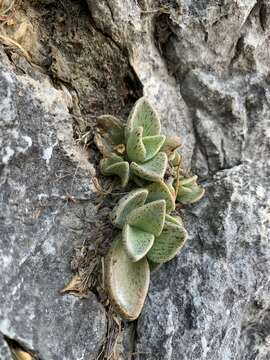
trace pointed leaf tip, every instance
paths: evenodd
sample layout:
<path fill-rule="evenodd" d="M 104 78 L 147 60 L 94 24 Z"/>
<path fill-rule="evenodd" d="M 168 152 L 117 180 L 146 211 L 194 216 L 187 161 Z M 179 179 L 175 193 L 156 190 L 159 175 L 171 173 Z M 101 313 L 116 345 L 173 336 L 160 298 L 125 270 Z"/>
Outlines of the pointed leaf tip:
<path fill-rule="evenodd" d="M 166 208 L 166 204 L 165 200 L 158 200 L 147 204 L 140 207 L 132 211 L 127 218 L 127 223 L 138 228 L 143 231 L 148 232 L 158 237 L 161 233 L 164 225 Z"/>
<path fill-rule="evenodd" d="M 101 160 L 100 164 L 100 168 L 102 173 L 107 176 L 110 175 L 115 175 L 121 178 L 121 187 L 125 187 L 127 185 L 129 178 L 129 163 L 125 161 L 123 161 L 121 157 L 120 157 L 116 155 L 115 156 L 112 160 L 112 158 L 106 158 Z"/>
<path fill-rule="evenodd" d="M 145 256 L 152 246 L 154 242 L 154 235 L 147 232 L 141 230 L 135 227 L 126 224 L 123 230 L 123 239 L 127 253 L 131 260 L 135 262 L 140 260 Z"/>
<path fill-rule="evenodd" d="M 180 250 L 183 246 L 187 238 L 187 233 L 185 229 L 181 226 L 174 224 L 171 222 L 165 222 L 163 230 L 160 236 L 155 238 L 154 244 L 151 248 L 147 255 L 150 261 L 157 263 L 163 263 L 168 261 L 175 257 Z"/>
<path fill-rule="evenodd" d="M 162 152 L 159 152 L 154 158 L 143 164 L 138 164 L 134 162 L 131 163 L 130 168 L 132 170 L 133 174 L 143 179 L 150 181 L 161 181 L 163 178 L 165 174 L 168 163 L 168 160 L 166 154 Z"/>
<path fill-rule="evenodd" d="M 146 157 L 146 150 L 143 141 L 142 135 L 143 131 L 143 127 L 140 127 L 133 129 L 128 137 L 127 144 L 127 153 L 129 160 L 137 162 L 144 162 Z"/>
<path fill-rule="evenodd" d="M 136 162 L 143 163 L 151 159 L 158 153 L 162 146 L 165 140 L 165 135 L 159 135 L 144 137 L 142 136 L 143 132 L 143 127 L 139 127 L 133 129 L 130 133 L 127 140 L 127 152 L 128 158 L 132 161 Z"/>
<path fill-rule="evenodd" d="M 150 136 L 159 135 L 161 127 L 159 118 L 156 112 L 151 106 L 147 100 L 142 96 L 135 104 L 131 112 L 127 122 L 127 134 L 135 128 L 142 126 L 143 128 L 143 137 Z"/>
<path fill-rule="evenodd" d="M 164 199 L 166 202 L 166 212 L 168 213 L 174 210 L 175 208 L 175 200 L 170 190 L 166 184 L 162 181 L 161 182 L 157 182 L 153 183 L 147 187 L 149 193 L 147 198 L 147 202 L 151 202 L 157 200 Z"/>
<path fill-rule="evenodd" d="M 157 135 L 153 136 L 143 137 L 143 143 L 145 147 L 146 151 L 145 161 L 147 161 L 153 158 L 160 150 L 164 142 L 166 137 L 163 135 Z"/>
<path fill-rule="evenodd" d="M 196 202 L 200 200 L 203 196 L 205 192 L 205 189 L 197 184 L 197 179 L 198 177 L 196 175 L 188 178 L 184 178 L 179 181 L 179 186 L 177 190 L 177 200 L 183 204 L 191 204 Z"/>
<path fill-rule="evenodd" d="M 203 197 L 205 193 L 205 189 L 197 185 L 198 186 L 191 188 L 187 188 L 192 191 L 186 192 L 182 192 L 183 188 L 181 188 L 182 193 L 181 191 L 177 196 L 177 199 L 180 203 L 185 204 L 192 204 L 198 201 Z"/>
<path fill-rule="evenodd" d="M 170 222 L 177 225 L 182 226 L 183 226 L 183 221 L 180 216 L 172 216 L 168 214 L 166 214 L 165 220 L 166 222 Z"/>
<path fill-rule="evenodd" d="M 130 212 L 144 204 L 148 194 L 148 190 L 146 189 L 137 189 L 132 191 L 122 198 L 120 200 L 117 205 L 116 205 L 112 211 L 111 216 L 111 220 L 113 224 L 119 228 L 123 227 L 126 221 L 126 219 Z"/>

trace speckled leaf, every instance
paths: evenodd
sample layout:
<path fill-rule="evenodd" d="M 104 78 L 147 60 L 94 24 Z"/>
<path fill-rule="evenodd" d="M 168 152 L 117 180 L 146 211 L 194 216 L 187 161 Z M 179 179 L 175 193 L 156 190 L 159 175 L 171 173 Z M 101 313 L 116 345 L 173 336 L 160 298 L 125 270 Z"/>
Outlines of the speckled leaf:
<path fill-rule="evenodd" d="M 101 160 L 100 165 L 101 165 L 101 169 L 102 171 L 109 166 L 113 165 L 117 163 L 122 162 L 124 161 L 122 157 L 113 153 L 111 153 L 110 156 L 106 157 L 105 158 Z"/>
<path fill-rule="evenodd" d="M 163 230 L 160 236 L 155 238 L 154 244 L 151 248 L 147 255 L 150 261 L 157 263 L 163 263 L 168 261 L 172 259 L 180 250 L 184 244 L 187 238 L 187 233 L 185 229 L 181 226 L 174 224 L 171 222 L 165 222 Z"/>
<path fill-rule="evenodd" d="M 185 204 L 191 204 L 196 202 L 200 200 L 203 196 L 205 192 L 205 189 L 196 184 L 191 188 L 189 188 L 181 187 L 177 196 L 177 199 L 180 203 Z M 188 190 L 186 189 L 190 190 L 189 192 L 185 191 L 185 192 L 182 190 Z"/>
<path fill-rule="evenodd" d="M 170 222 L 175 224 L 178 225 L 183 226 L 183 222 L 180 216 L 172 216 L 168 214 L 166 214 L 165 219 L 166 222 Z"/>
<path fill-rule="evenodd" d="M 148 291 L 150 278 L 150 272 L 148 263 L 146 257 L 137 262 L 132 262 L 128 257 L 120 235 L 113 243 L 111 249 L 106 257 L 105 266 L 105 278 L 106 286 L 111 303 L 115 309 L 124 319 L 131 320 L 135 320 L 140 314 Z"/>
<path fill-rule="evenodd" d="M 141 178 L 145 179 L 149 181 L 161 181 L 163 178 L 167 167 L 168 161 L 166 154 L 162 152 L 160 152 L 152 159 L 145 163 L 140 165 L 134 162 L 131 163 L 130 168 L 133 173 L 137 176 Z"/>
<path fill-rule="evenodd" d="M 167 186 L 162 180 L 161 182 L 157 182 L 153 183 L 149 186 L 147 188 L 149 192 L 147 199 L 147 202 L 152 202 L 152 201 L 164 199 L 166 202 L 166 212 L 168 213 L 174 210 L 175 208 L 175 200 L 170 190 Z"/>
<path fill-rule="evenodd" d="M 152 136 L 144 137 L 143 139 L 143 143 L 145 147 L 146 151 L 146 155 L 144 161 L 147 161 L 153 158 L 160 150 L 165 140 L 165 136 L 163 135 L 155 135 L 157 136 Z"/>
<path fill-rule="evenodd" d="M 183 186 L 180 186 L 178 189 L 177 198 L 184 195 L 191 195 L 192 193 L 192 188 Z"/>
<path fill-rule="evenodd" d="M 122 198 L 112 211 L 111 216 L 111 220 L 114 225 L 120 228 L 122 228 L 123 227 L 126 220 L 127 215 L 133 210 L 143 205 L 144 204 L 148 194 L 148 190 L 144 189 L 137 189 L 132 191 L 128 194 Z"/>
<path fill-rule="evenodd" d="M 138 127 L 143 126 L 143 137 L 150 136 L 159 135 L 161 126 L 160 125 L 160 121 L 158 116 L 154 109 L 153 109 L 145 98 L 140 98 L 135 104 L 131 112 L 127 122 L 126 135 L 128 135 L 131 130 Z"/>
<path fill-rule="evenodd" d="M 129 160 L 137 162 L 144 162 L 146 157 L 146 149 L 143 143 L 142 135 L 143 131 L 143 127 L 140 127 L 133 129 L 128 137 L 127 144 L 127 153 Z"/>
<path fill-rule="evenodd" d="M 130 174 L 131 177 L 130 178 L 137 186 L 141 187 L 145 187 L 149 185 L 149 181 L 146 180 L 138 177 L 131 171 Z"/>
<path fill-rule="evenodd" d="M 198 176 L 197 175 L 187 178 L 181 179 L 179 182 L 179 186 L 191 187 L 194 183 L 195 184 L 198 178 Z"/>
<path fill-rule="evenodd" d="M 119 157 L 115 154 L 115 158 L 106 158 L 101 160 L 100 164 L 101 172 L 105 175 L 115 175 L 121 178 L 121 186 L 124 187 L 127 185 L 129 178 L 129 163 L 124 161 Z M 116 157 L 116 156 L 121 159 L 121 161 L 117 162 Z"/>
<path fill-rule="evenodd" d="M 165 218 L 166 204 L 165 200 L 159 200 L 147 204 L 140 207 L 134 210 L 128 215 L 127 219 L 127 223 L 138 228 L 142 230 L 158 236 L 161 234 L 164 224 Z"/>
<path fill-rule="evenodd" d="M 154 242 L 154 235 L 150 233 L 141 230 L 135 227 L 126 224 L 124 227 L 122 236 L 125 246 L 128 255 L 132 261 L 138 261 L 140 260 L 145 256 L 152 246 Z"/>

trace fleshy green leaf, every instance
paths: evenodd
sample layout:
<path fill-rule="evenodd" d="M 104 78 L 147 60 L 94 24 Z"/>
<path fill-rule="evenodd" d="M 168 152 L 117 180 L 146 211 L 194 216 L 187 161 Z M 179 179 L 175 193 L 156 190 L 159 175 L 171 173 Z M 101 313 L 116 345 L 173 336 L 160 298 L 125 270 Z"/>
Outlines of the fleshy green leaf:
<path fill-rule="evenodd" d="M 149 185 L 149 181 L 146 180 L 138 177 L 134 175 L 136 174 L 132 173 L 132 170 L 130 173 L 131 177 L 130 178 L 137 186 L 141 187 L 145 187 Z"/>
<path fill-rule="evenodd" d="M 125 246 L 127 253 L 131 260 L 136 262 L 137 261 L 141 260 L 147 253 L 152 246 L 154 242 L 154 235 L 150 233 L 141 230 L 135 227 L 126 224 L 123 230 L 123 235 L 122 235 Z"/>
<path fill-rule="evenodd" d="M 165 136 L 163 135 L 155 135 L 157 136 L 152 136 L 144 137 L 143 139 L 143 143 L 145 147 L 146 151 L 146 155 L 144 161 L 147 161 L 151 159 L 158 153 L 162 146 L 165 140 Z"/>
<path fill-rule="evenodd" d="M 106 257 L 105 266 L 105 277 L 106 287 L 111 303 L 115 309 L 124 319 L 131 320 L 135 320 L 140 314 L 149 288 L 150 274 L 149 266 L 146 257 L 137 262 L 133 262 L 129 259 L 124 247 L 121 237 L 120 235 L 113 243 L 111 249 Z"/>
<path fill-rule="evenodd" d="M 101 172 L 105 175 L 115 175 L 121 178 L 121 186 L 124 187 L 127 185 L 129 178 L 129 163 L 122 160 L 122 158 L 116 155 L 112 158 L 106 158 L 101 160 L 100 164 Z M 119 159 L 117 163 L 117 158 L 121 159 L 121 162 Z"/>
<path fill-rule="evenodd" d="M 177 191 L 177 200 L 183 204 L 191 204 L 196 202 L 200 200 L 203 196 L 205 192 L 205 191 L 202 187 L 197 184 L 197 177 L 196 175 L 188 178 L 184 178 L 179 181 L 179 185 Z"/>
<path fill-rule="evenodd" d="M 143 131 L 143 127 L 140 127 L 133 129 L 128 137 L 127 144 L 127 151 L 128 157 L 131 161 L 140 162 L 144 162 L 144 161 L 146 157 L 146 149 L 143 143 L 142 135 Z"/>
<path fill-rule="evenodd" d="M 137 176 L 146 180 L 151 181 L 161 181 L 164 177 L 168 162 L 168 160 L 166 154 L 162 152 L 159 152 L 154 158 L 143 164 L 138 164 L 134 162 L 131 163 L 130 168 L 133 173 Z"/>
<path fill-rule="evenodd" d="M 111 220 L 114 225 L 120 228 L 122 228 L 123 227 L 126 220 L 126 218 L 131 211 L 143 205 L 144 204 L 148 194 L 148 190 L 146 189 L 137 189 L 132 191 L 122 198 L 112 211 L 111 216 Z"/>
<path fill-rule="evenodd" d="M 161 126 L 160 125 L 160 121 L 158 116 L 154 109 L 150 105 L 147 100 L 143 97 L 138 100 L 135 104 L 132 110 L 128 119 L 126 129 L 127 133 L 127 137 L 134 128 L 143 127 L 143 137 L 150 136 L 159 135 Z"/>
<path fill-rule="evenodd" d="M 181 179 L 179 182 L 180 187 L 181 186 L 190 187 L 195 184 L 198 178 L 198 176 L 196 175 L 193 176 L 188 178 Z"/>
<path fill-rule="evenodd" d="M 159 200 L 147 204 L 140 207 L 134 210 L 128 215 L 127 219 L 127 223 L 138 228 L 143 231 L 148 232 L 158 237 L 161 233 L 164 225 L 165 218 L 166 204 L 165 200 Z"/>
<path fill-rule="evenodd" d="M 160 236 L 155 238 L 154 244 L 151 248 L 147 255 L 150 261 L 157 263 L 163 263 L 168 261 L 172 259 L 180 250 L 184 244 L 187 238 L 187 233 L 185 229 L 181 226 L 174 224 L 171 222 L 165 222 L 163 230 Z"/>
<path fill-rule="evenodd" d="M 188 195 L 192 194 L 192 188 L 183 186 L 181 186 L 178 188 L 178 192 L 177 196 L 180 197 L 184 195 Z"/>
<path fill-rule="evenodd" d="M 122 162 L 124 161 L 122 157 L 117 155 L 113 153 L 109 155 L 111 156 L 102 159 L 100 163 L 101 167 L 101 171 L 106 171 L 105 169 L 110 166 L 120 162 Z"/>
<path fill-rule="evenodd" d="M 205 192 L 205 189 L 197 185 L 195 185 L 191 188 L 187 188 L 183 187 L 182 186 L 177 196 L 177 199 L 180 203 L 185 204 L 191 204 L 196 202 L 200 200 L 203 196 Z M 188 192 L 184 192 L 183 189 L 188 190 L 186 189 L 191 190 Z"/>
<path fill-rule="evenodd" d="M 161 135 L 142 137 L 143 130 L 142 126 L 137 128 L 133 129 L 128 137 L 127 144 L 127 152 L 129 160 L 136 162 L 142 163 L 147 161 L 151 159 L 158 153 L 164 142 L 165 136 Z"/>
<path fill-rule="evenodd" d="M 174 210 L 175 208 L 175 200 L 170 190 L 167 186 L 162 180 L 161 182 L 157 182 L 153 183 L 147 188 L 149 192 L 147 199 L 147 202 L 151 202 L 157 200 L 164 199 L 166 202 L 166 212 L 168 213 Z"/>
<path fill-rule="evenodd" d="M 166 214 L 165 219 L 166 222 L 170 222 L 177 225 L 183 226 L 183 222 L 181 218 L 178 216 L 172 216 L 168 214 Z"/>

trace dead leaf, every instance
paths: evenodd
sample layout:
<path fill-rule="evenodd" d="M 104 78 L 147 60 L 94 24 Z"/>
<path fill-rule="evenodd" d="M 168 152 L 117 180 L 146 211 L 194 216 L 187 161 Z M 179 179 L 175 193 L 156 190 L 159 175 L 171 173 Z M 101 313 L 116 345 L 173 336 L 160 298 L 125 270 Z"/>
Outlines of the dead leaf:
<path fill-rule="evenodd" d="M 62 289 L 61 288 L 60 293 L 74 292 L 78 292 L 79 294 L 80 290 L 81 279 L 80 277 L 77 273 L 76 275 L 74 275 L 67 285 Z"/>
<path fill-rule="evenodd" d="M 23 350 L 16 348 L 17 349 L 13 348 L 11 349 L 12 353 L 12 354 L 15 360 L 34 360 L 34 357 L 27 352 Z"/>
<path fill-rule="evenodd" d="M 114 147 L 115 152 L 120 155 L 123 155 L 125 152 L 125 145 L 123 144 L 118 144 L 118 145 Z"/>

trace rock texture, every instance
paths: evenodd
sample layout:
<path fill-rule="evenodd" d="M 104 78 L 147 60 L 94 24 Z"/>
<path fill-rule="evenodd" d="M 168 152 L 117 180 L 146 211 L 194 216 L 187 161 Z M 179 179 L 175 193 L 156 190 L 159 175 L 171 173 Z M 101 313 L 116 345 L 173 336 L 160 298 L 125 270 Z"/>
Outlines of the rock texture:
<path fill-rule="evenodd" d="M 1 334 L 0 339 L 0 355 L 2 360 L 10 360 L 12 359 L 11 355 L 12 356 L 9 348 L 5 340 Z"/>
<path fill-rule="evenodd" d="M 94 218 L 95 211 L 92 199 L 93 189 L 88 179 L 91 168 L 80 156 L 82 165 L 75 174 L 76 166 L 76 153 L 73 147 L 72 119 L 68 110 L 70 99 L 64 91 L 56 90 L 47 78 L 38 74 L 32 78 L 24 75 L 16 75 L 2 53 L 0 69 L 0 102 L 1 182 L 0 252 L 1 270 L 0 315 L 0 332 L 36 353 L 40 359 L 96 359 L 106 332 L 106 313 L 93 294 L 84 300 L 68 295 L 62 296 L 59 291 L 71 277 L 68 260 L 74 246 L 81 245 L 89 230 L 86 219 Z M 79 200 L 75 207 L 68 203 L 66 195 L 70 192 Z"/>
<path fill-rule="evenodd" d="M 2 273 L 0 300 L 0 332 L 36 352 L 41 359 L 95 359 L 103 343 L 106 330 L 105 312 L 93 294 L 82 300 L 69 296 L 60 296 L 58 292 L 70 275 L 68 261 L 73 247 L 91 239 L 97 214 L 94 204 L 97 193 L 88 178 L 94 171 L 96 155 L 92 149 L 88 155 L 73 144 L 73 136 L 91 129 L 94 115 L 106 112 L 124 116 L 143 88 L 144 93 L 160 113 L 166 131 L 181 135 L 186 166 L 199 175 L 206 189 L 206 196 L 200 203 L 184 210 L 184 217 L 190 240 L 180 255 L 153 275 L 150 292 L 141 317 L 133 326 L 129 325 L 124 344 L 123 359 L 190 360 L 268 360 L 270 356 L 270 255 L 269 240 L 270 230 L 269 193 L 270 107 L 269 66 L 270 6 L 267 0 L 170 0 L 90 0 L 86 2 L 68 1 L 68 9 L 52 1 L 34 8 L 25 9 L 27 18 L 43 30 L 39 34 L 42 51 L 33 57 L 42 69 L 46 68 L 56 84 L 17 55 L 1 56 L 0 95 L 0 133 L 1 175 L 0 257 Z M 71 193 L 78 200 L 75 204 L 67 201 L 66 193 Z M 0 349 L 5 355 L 4 343 L 0 338 Z M 85 121 L 84 126 L 77 122 L 82 117 Z M 17 67 L 11 68 L 10 59 Z M 50 35 L 54 42 L 49 44 Z"/>
<path fill-rule="evenodd" d="M 184 143 L 183 152 L 193 171 L 199 174 L 206 188 L 206 195 L 201 204 L 185 209 L 185 219 L 190 236 L 187 246 L 177 259 L 166 265 L 154 275 L 149 295 L 142 315 L 138 321 L 135 347 L 140 359 L 196 360 L 203 359 L 223 360 L 266 359 L 270 358 L 269 297 L 269 286 L 270 254 L 268 242 L 269 236 L 269 136 L 270 120 L 269 99 L 269 54 L 266 44 L 270 34 L 269 21 L 269 3 L 262 1 L 152 1 L 138 2 L 137 7 L 130 1 L 125 7 L 122 1 L 110 0 L 104 2 L 88 1 L 97 25 L 129 49 L 131 62 L 144 87 L 144 93 L 152 100 L 163 115 L 163 124 L 167 128 L 181 134 Z"/>

